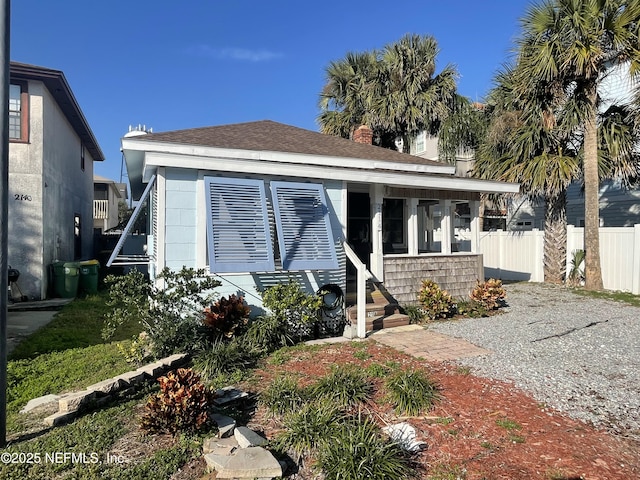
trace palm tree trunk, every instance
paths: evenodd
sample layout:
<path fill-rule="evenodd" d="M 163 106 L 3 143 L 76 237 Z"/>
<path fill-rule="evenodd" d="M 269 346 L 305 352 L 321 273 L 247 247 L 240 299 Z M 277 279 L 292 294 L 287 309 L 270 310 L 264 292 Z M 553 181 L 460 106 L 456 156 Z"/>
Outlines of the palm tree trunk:
<path fill-rule="evenodd" d="M 546 202 L 544 234 L 544 281 L 550 283 L 561 284 L 564 279 L 566 267 L 566 256 L 567 234 L 566 227 L 567 223 L 566 214 L 566 192 L 564 190 L 557 195 L 549 196 Z"/>
<path fill-rule="evenodd" d="M 591 109 L 585 122 L 584 139 L 584 154 L 583 167 L 585 187 L 585 219 L 584 236 L 585 258 L 585 289 L 590 290 L 602 290 L 603 286 L 600 257 L 599 240 L 599 184 L 597 138 L 596 111 L 595 103 L 596 99 L 596 90 L 594 85 L 589 96 L 591 100 Z"/>

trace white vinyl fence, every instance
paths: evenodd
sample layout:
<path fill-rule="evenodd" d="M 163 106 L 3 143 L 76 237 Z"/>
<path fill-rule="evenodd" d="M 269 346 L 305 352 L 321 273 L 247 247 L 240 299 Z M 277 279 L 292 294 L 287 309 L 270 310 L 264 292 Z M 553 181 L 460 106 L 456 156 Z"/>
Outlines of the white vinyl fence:
<path fill-rule="evenodd" d="M 480 251 L 483 255 L 485 270 L 485 276 L 509 280 L 544 282 L 543 265 L 544 231 L 535 229 L 531 231 L 504 231 L 480 232 Z M 600 254 L 604 288 L 608 290 L 617 290 L 640 294 L 640 224 L 632 227 L 600 227 Z M 569 268 L 575 250 L 583 248 L 583 229 L 569 225 L 567 232 L 567 267 Z M 465 232 L 457 232 L 457 236 L 462 242 L 466 241 Z"/>

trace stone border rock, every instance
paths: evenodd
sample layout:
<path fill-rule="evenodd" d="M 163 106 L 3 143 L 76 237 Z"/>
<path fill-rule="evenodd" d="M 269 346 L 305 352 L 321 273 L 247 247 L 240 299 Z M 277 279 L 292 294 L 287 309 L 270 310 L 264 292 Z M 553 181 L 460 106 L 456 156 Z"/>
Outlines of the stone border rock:
<path fill-rule="evenodd" d="M 57 426 L 68 422 L 91 407 L 98 407 L 109 402 L 117 395 L 123 395 L 134 392 L 137 388 L 147 382 L 155 380 L 169 371 L 185 364 L 188 359 L 187 354 L 175 354 L 125 373 L 89 386 L 85 390 L 66 393 L 61 395 L 46 395 L 29 401 L 20 412 L 24 414 L 37 409 L 41 409 L 58 404 L 58 411 L 44 418 L 44 425 L 49 426 Z"/>
<path fill-rule="evenodd" d="M 218 436 L 206 439 L 203 444 L 203 455 L 209 472 L 215 471 L 217 479 L 264 479 L 281 478 L 286 470 L 286 463 L 278 461 L 269 450 L 263 447 L 267 443 L 267 439 L 245 426 L 236 427 L 235 419 L 214 413 L 213 418 L 218 426 Z"/>

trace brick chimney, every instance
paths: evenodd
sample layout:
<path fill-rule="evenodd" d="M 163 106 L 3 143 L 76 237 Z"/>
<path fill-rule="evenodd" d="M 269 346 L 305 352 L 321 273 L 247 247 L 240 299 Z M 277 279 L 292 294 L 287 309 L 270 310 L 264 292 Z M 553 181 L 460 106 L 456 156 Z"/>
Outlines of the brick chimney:
<path fill-rule="evenodd" d="M 359 143 L 372 145 L 373 134 L 372 130 L 366 125 L 362 125 L 356 129 L 353 134 L 353 141 Z"/>

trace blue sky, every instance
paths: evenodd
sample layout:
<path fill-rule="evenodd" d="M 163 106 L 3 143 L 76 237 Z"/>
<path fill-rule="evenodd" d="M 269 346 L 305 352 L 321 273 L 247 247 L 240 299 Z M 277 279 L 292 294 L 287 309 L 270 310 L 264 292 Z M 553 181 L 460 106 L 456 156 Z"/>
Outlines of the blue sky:
<path fill-rule="evenodd" d="M 85 0 L 14 0 L 11 4 L 11 60 L 62 70 L 107 159 L 95 165 L 95 173 L 119 181 L 121 169 L 120 139 L 131 125 L 143 124 L 155 131 L 163 131 L 268 119 L 316 131 L 317 99 L 324 81 L 324 70 L 330 61 L 342 58 L 349 51 L 364 51 L 383 47 L 409 33 L 435 36 L 441 50 L 436 62 L 438 71 L 448 64 L 455 65 L 460 75 L 458 85 L 460 93 L 479 101 L 490 90 L 495 72 L 507 60 L 519 31 L 519 22 L 530 2 L 526 0 L 438 0 L 381 2 L 374 0 L 356 2 L 328 0 L 323 2 L 222 0 L 150 1 L 146 0 L 94 2 Z"/>

